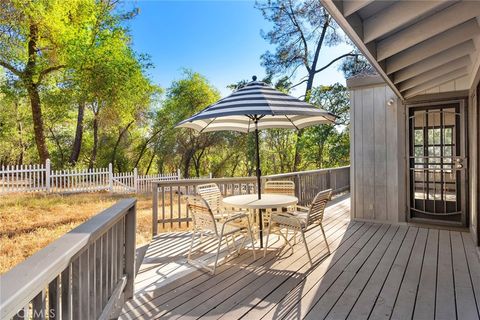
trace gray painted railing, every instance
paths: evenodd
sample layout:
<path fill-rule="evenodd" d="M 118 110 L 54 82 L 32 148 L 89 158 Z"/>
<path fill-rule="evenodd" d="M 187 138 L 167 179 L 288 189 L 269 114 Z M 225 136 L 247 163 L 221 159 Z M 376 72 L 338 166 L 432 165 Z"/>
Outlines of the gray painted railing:
<path fill-rule="evenodd" d="M 0 277 L 0 319 L 7 319 L 111 319 L 123 304 L 124 300 L 133 297 L 135 265 L 136 199 L 125 199 L 95 216 L 36 253 L 25 261 Z"/>
<path fill-rule="evenodd" d="M 232 195 L 256 193 L 257 188 L 256 177 L 239 177 L 235 178 L 191 179 L 173 181 L 167 181 L 157 182 L 153 187 L 153 203 L 152 226 L 152 235 L 158 234 L 158 228 L 160 224 L 162 228 L 171 228 L 184 226 L 188 227 L 191 219 L 185 204 L 181 200 L 181 194 L 194 194 L 197 185 L 214 182 L 218 185 L 224 197 Z M 332 188 L 334 193 L 337 193 L 349 190 L 350 184 L 350 166 L 335 168 L 314 170 L 272 175 L 262 177 L 263 182 L 270 180 L 291 180 L 295 182 L 296 190 L 296 195 L 299 199 L 299 204 L 304 205 L 308 205 L 313 199 L 316 194 L 321 191 Z"/>

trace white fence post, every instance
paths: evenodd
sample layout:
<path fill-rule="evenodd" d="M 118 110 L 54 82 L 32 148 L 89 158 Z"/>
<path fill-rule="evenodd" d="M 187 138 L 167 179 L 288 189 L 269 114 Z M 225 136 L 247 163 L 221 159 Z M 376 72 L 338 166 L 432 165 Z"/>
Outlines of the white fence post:
<path fill-rule="evenodd" d="M 46 160 L 45 171 L 45 175 L 46 191 L 49 192 L 50 192 L 51 184 L 51 163 L 49 159 Z"/>
<path fill-rule="evenodd" d="M 212 179 L 213 177 L 212 173 L 210 171 L 209 176 L 209 178 Z"/>
<path fill-rule="evenodd" d="M 112 193 L 113 189 L 113 170 L 112 163 L 109 163 L 109 189 Z"/>
<path fill-rule="evenodd" d="M 177 169 L 177 179 L 180 180 L 181 178 L 181 170 L 179 169 Z"/>
<path fill-rule="evenodd" d="M 134 168 L 134 189 L 137 194 L 138 191 L 138 169 L 136 168 Z"/>

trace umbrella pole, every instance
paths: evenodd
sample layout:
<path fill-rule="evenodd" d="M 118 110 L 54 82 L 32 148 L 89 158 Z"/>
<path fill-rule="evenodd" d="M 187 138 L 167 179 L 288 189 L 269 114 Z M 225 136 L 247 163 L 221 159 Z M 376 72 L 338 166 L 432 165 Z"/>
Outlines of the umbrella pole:
<path fill-rule="evenodd" d="M 261 199 L 261 175 L 260 162 L 259 143 L 259 137 L 258 124 L 258 120 L 255 120 L 255 133 L 256 153 L 256 171 L 257 177 L 258 195 L 258 199 Z"/>
<path fill-rule="evenodd" d="M 261 199 L 261 174 L 260 163 L 259 142 L 258 120 L 259 119 L 255 118 L 255 132 L 256 154 L 256 171 L 257 177 L 258 195 L 258 199 Z M 259 225 L 260 249 L 261 248 L 263 248 L 263 228 L 262 213 L 262 209 L 258 209 Z"/>

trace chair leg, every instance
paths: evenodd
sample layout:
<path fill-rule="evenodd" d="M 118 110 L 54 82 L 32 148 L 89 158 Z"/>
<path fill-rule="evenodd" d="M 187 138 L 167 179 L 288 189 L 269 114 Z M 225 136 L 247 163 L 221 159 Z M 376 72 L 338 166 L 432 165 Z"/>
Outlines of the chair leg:
<path fill-rule="evenodd" d="M 271 231 L 271 229 L 272 223 L 270 218 L 270 222 L 267 230 L 267 234 L 266 241 L 264 249 L 264 258 L 266 255 L 267 250 L 268 246 L 268 243 Z"/>
<path fill-rule="evenodd" d="M 216 254 L 213 268 L 212 273 L 213 276 L 215 273 L 218 261 L 219 254 L 221 247 L 223 236 L 222 234 L 219 238 L 219 242 L 217 247 L 217 251 Z"/>
<path fill-rule="evenodd" d="M 305 236 L 303 229 L 300 230 L 302 238 L 305 248 L 306 249 L 309 260 L 311 266 L 313 266 L 313 265 L 310 253 L 308 247 Z"/>
<path fill-rule="evenodd" d="M 191 260 L 192 249 L 193 249 L 195 235 L 195 231 L 193 231 L 192 234 L 191 242 L 187 258 L 187 260 Z"/>
<path fill-rule="evenodd" d="M 324 239 L 325 242 L 327 247 L 328 254 L 332 253 L 330 251 L 330 250 L 328 242 L 326 236 L 325 232 L 321 223 L 320 226 Z"/>
<path fill-rule="evenodd" d="M 256 260 L 256 254 L 255 250 L 256 251 L 255 247 L 253 234 L 251 229 L 249 228 L 248 230 L 249 236 L 252 246 L 252 251 L 254 260 Z"/>

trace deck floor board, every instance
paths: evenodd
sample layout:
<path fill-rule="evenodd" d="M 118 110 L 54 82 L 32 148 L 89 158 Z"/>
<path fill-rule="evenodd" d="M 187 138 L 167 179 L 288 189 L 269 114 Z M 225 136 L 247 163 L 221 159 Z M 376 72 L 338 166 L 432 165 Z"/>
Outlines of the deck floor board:
<path fill-rule="evenodd" d="M 272 246 L 265 256 L 257 249 L 257 259 L 253 260 L 251 249 L 244 250 L 238 257 L 226 257 L 214 276 L 187 263 L 185 259 L 191 239 L 190 232 L 182 232 L 161 234 L 153 240 L 148 249 L 136 280 L 136 292 L 134 298 L 125 304 L 120 319 L 316 319 L 401 319 L 405 318 L 426 319 L 479 319 L 480 285 L 480 262 L 470 234 L 463 232 L 433 229 L 416 226 L 393 226 L 349 220 L 349 197 L 333 200 L 326 211 L 324 226 L 332 253 L 327 255 L 326 247 L 318 228 L 311 229 L 306 235 L 314 264 L 311 269 L 303 244 L 298 241 L 293 250 L 281 249 L 283 241 L 273 235 Z M 211 257 L 215 244 L 206 242 L 199 257 L 206 259 Z"/>

